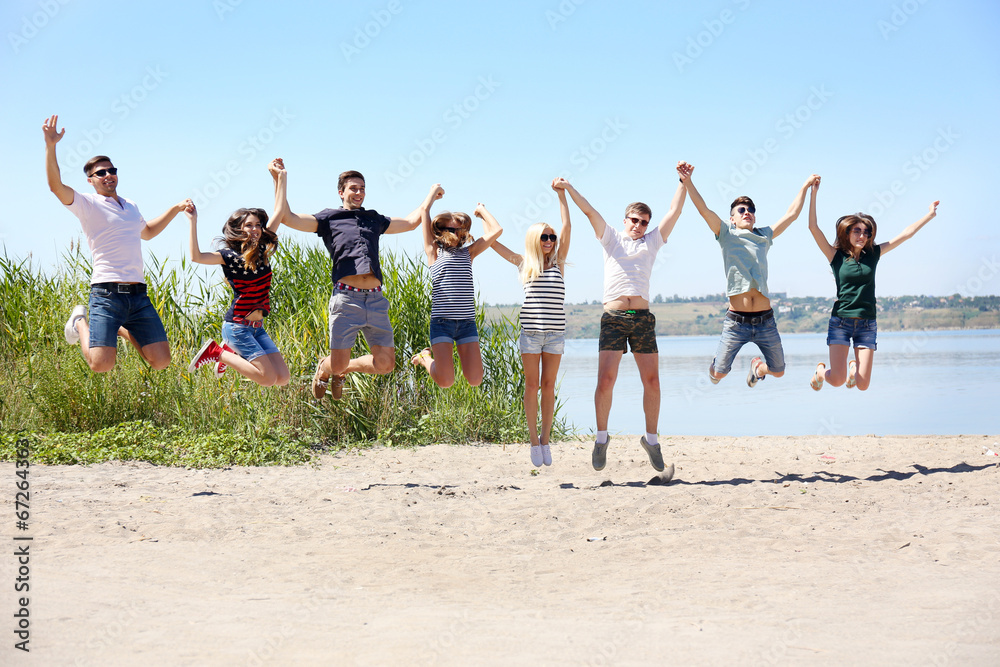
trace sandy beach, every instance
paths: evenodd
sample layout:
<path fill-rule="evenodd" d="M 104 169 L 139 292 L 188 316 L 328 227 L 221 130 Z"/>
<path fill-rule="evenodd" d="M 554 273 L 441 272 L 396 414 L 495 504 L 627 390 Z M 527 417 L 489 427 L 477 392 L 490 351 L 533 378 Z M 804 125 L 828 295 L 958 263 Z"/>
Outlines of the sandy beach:
<path fill-rule="evenodd" d="M 669 485 L 647 484 L 655 475 L 635 437 L 614 436 L 604 472 L 591 469 L 589 441 L 553 445 L 554 465 L 533 472 L 526 446 L 478 445 L 366 450 L 321 457 L 314 466 L 193 471 L 125 462 L 84 467 L 33 466 L 31 475 L 30 537 L 30 657 L 13 648 L 16 558 L 3 558 L 4 664 L 87 665 L 442 665 L 867 664 L 1000 665 L 1000 458 L 984 454 L 1000 436 L 845 437 L 665 438 L 664 457 L 677 468 Z M 14 463 L 1 464 L 9 546 L 14 535 Z"/>

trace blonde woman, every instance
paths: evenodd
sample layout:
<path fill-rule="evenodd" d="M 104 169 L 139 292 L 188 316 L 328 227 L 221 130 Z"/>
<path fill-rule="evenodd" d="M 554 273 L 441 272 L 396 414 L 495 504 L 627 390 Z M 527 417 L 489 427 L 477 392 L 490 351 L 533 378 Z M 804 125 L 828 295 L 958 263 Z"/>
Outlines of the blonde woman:
<path fill-rule="evenodd" d="M 524 256 L 514 252 L 496 241 L 492 247 L 499 255 L 519 268 L 519 276 L 525 292 L 525 299 L 520 314 L 521 331 L 519 342 L 525 380 L 523 403 L 530 436 L 530 457 L 534 466 L 551 465 L 552 461 L 549 440 L 554 415 L 556 378 L 564 348 L 566 322 L 564 304 L 565 297 L 564 270 L 570 244 L 571 224 L 563 179 L 554 179 L 552 186 L 558 195 L 562 225 L 558 235 L 547 223 L 535 223 L 527 230 Z M 538 397 L 541 389 L 542 431 L 538 431 Z"/>

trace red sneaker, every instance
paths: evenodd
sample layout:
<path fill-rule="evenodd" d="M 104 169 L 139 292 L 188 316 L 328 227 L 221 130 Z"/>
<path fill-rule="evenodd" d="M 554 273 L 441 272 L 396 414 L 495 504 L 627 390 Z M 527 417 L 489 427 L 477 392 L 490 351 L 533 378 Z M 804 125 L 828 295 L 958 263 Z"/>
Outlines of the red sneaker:
<path fill-rule="evenodd" d="M 218 361 L 222 348 L 213 340 L 209 338 L 203 345 L 193 358 L 188 368 L 189 372 L 194 372 L 203 365 Z"/>
<path fill-rule="evenodd" d="M 221 378 L 223 374 L 229 366 L 220 360 L 215 363 L 214 370 L 214 374 L 216 378 Z M 236 354 L 236 351 L 229 347 L 225 342 L 222 346 L 222 350 L 235 354 Z"/>

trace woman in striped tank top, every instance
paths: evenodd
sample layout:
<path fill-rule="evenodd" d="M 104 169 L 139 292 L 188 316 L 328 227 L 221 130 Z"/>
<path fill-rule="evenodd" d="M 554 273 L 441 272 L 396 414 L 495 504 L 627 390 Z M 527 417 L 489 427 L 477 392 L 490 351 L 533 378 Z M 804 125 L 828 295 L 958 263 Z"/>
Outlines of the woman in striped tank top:
<path fill-rule="evenodd" d="M 513 252 L 498 242 L 492 246 L 503 258 L 517 266 L 525 294 L 525 300 L 520 312 L 521 332 L 519 342 L 525 379 L 523 403 L 529 431 L 531 461 L 536 466 L 552 464 L 549 440 L 554 415 L 556 378 L 564 348 L 566 322 L 564 304 L 565 297 L 564 270 L 570 243 L 571 226 L 565 189 L 557 187 L 555 179 L 552 186 L 558 195 L 562 225 L 559 235 L 545 222 L 532 225 L 527 231 L 524 256 Z M 538 398 L 539 388 L 541 393 L 542 431 L 538 432 Z"/>
<path fill-rule="evenodd" d="M 422 366 L 427 370 L 434 382 L 444 389 L 453 385 L 455 378 L 453 344 L 457 349 L 463 375 L 471 386 L 478 386 L 482 381 L 484 372 L 476 324 L 475 296 L 472 269 L 472 260 L 491 246 L 503 230 L 481 202 L 477 206 L 473 214 L 483 220 L 484 236 L 474 240 L 470 232 L 472 220 L 467 214 L 444 212 L 430 219 L 430 205 L 443 196 L 444 190 L 437 184 L 432 187 L 431 195 L 421 207 L 421 224 L 432 283 L 432 304 L 430 330 L 431 348 L 425 348 L 411 359 L 411 363 Z"/>

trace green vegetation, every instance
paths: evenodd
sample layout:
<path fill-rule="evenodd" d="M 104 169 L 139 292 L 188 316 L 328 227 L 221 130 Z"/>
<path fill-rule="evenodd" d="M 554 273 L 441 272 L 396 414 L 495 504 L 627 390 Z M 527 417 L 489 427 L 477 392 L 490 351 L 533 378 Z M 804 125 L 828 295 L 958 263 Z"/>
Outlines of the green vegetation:
<path fill-rule="evenodd" d="M 516 323 L 502 316 L 488 323 L 482 310 L 477 313 L 486 375 L 480 388 L 472 388 L 460 378 L 450 390 L 438 389 L 423 370 L 410 366 L 410 355 L 428 345 L 430 302 L 430 275 L 423 261 L 384 253 L 382 262 L 397 346 L 397 370 L 388 376 L 349 375 L 342 401 L 315 401 L 307 389 L 318 359 L 326 354 L 330 259 L 323 248 L 283 244 L 273 262 L 272 314 L 266 325 L 292 371 L 292 383 L 283 388 L 261 388 L 231 370 L 219 381 L 206 368 L 190 374 L 186 365 L 206 337 L 220 338 L 221 320 L 232 294 L 218 271 L 205 276 L 186 260 L 175 269 L 154 258 L 145 267 L 150 297 L 160 314 L 170 338 L 173 361 L 166 371 L 152 371 L 124 341 L 119 341 L 118 364 L 109 374 L 92 374 L 77 347 L 63 341 L 63 324 L 74 304 L 88 301 L 90 265 L 79 246 L 70 248 L 59 271 L 49 277 L 28 262 L 0 259 L 0 461 L 13 459 L 13 442 L 19 437 L 29 437 L 36 462 L 85 463 L 107 460 L 142 460 L 160 464 L 202 466 L 288 464 L 308 460 L 315 451 L 367 445 L 377 441 L 391 445 L 417 445 L 435 442 L 518 442 L 528 440 L 521 404 L 523 377 L 516 342 Z M 563 436 L 567 426 L 557 415 L 556 433 Z M 361 336 L 353 354 L 368 351 Z"/>

